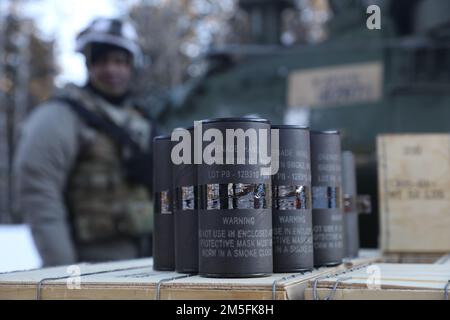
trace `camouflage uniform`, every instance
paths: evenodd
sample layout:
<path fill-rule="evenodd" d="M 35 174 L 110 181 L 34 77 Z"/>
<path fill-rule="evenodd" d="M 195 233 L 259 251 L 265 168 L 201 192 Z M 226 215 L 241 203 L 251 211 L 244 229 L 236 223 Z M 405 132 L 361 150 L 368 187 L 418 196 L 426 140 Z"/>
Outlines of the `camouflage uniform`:
<path fill-rule="evenodd" d="M 20 208 L 31 227 L 36 244 L 46 266 L 53 265 L 70 264 L 79 261 L 104 261 L 137 258 L 143 253 L 141 245 L 149 241 L 152 228 L 152 205 L 149 199 L 149 192 L 145 187 L 131 183 L 126 177 L 121 160 L 123 149 L 107 134 L 91 127 L 65 103 L 59 100 L 46 102 L 36 109 L 25 125 L 16 157 L 15 165 L 19 189 L 19 198 Z M 88 89 L 70 85 L 64 89 L 61 95 L 81 102 L 85 108 L 123 128 L 136 143 L 144 150 L 150 147 L 152 123 L 133 107 L 130 101 L 125 101 L 121 106 L 114 106 Z"/>

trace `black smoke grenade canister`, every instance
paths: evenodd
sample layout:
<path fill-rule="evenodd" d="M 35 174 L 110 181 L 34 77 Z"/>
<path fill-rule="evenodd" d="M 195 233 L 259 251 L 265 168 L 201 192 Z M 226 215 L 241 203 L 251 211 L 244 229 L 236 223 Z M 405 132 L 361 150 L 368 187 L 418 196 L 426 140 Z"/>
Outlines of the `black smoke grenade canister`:
<path fill-rule="evenodd" d="M 199 230 L 199 274 L 208 277 L 236 278 L 265 276 L 273 273 L 272 234 L 272 225 L 270 157 L 271 151 L 270 122 L 262 119 L 231 118 L 202 121 L 203 137 L 203 160 L 198 169 L 198 180 L 200 191 Z M 263 174 L 264 169 L 270 171 Z"/>
<path fill-rule="evenodd" d="M 332 266 L 342 263 L 344 256 L 343 222 L 342 199 L 342 175 L 341 152 L 341 142 L 339 132 L 333 131 L 328 132 L 311 132 L 311 156 L 312 178 L 312 201 L 314 256 L 314 262 L 315 266 Z"/>
<path fill-rule="evenodd" d="M 171 154 L 172 144 L 170 136 L 154 137 L 153 144 L 153 163 L 154 167 L 153 175 L 154 205 L 154 230 L 153 249 L 154 269 L 160 271 L 172 271 L 175 269 L 174 240 L 174 225 L 172 191 L 172 167 Z"/>
<path fill-rule="evenodd" d="M 271 126 L 275 130 L 279 130 L 279 172 L 272 177 L 273 231 L 273 241 L 274 273 L 281 273 L 299 272 L 313 269 L 314 265 L 313 250 L 312 218 L 311 203 L 311 170 L 310 147 L 310 134 L 308 128 L 293 126 Z"/>
<path fill-rule="evenodd" d="M 345 257 L 352 258 L 357 257 L 359 252 L 359 233 L 358 218 L 359 214 L 357 208 L 357 197 L 356 174 L 355 160 L 352 152 L 346 151 L 342 153 L 342 180 L 343 186 L 344 208 L 344 237 Z"/>
<path fill-rule="evenodd" d="M 186 129 L 176 129 L 174 132 L 184 136 L 182 139 L 189 139 L 189 146 L 191 150 L 189 159 L 180 164 L 177 163 L 173 165 L 174 208 L 175 251 L 175 270 L 180 273 L 198 273 L 198 206 L 197 167 L 194 163 L 193 149 L 194 143 L 194 127 Z M 181 142 L 173 142 L 175 146 Z"/>

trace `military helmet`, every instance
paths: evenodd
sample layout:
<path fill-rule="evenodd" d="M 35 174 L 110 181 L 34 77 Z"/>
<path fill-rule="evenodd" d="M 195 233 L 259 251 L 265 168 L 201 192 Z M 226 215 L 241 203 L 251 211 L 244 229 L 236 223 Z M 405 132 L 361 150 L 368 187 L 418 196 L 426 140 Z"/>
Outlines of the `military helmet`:
<path fill-rule="evenodd" d="M 106 18 L 97 18 L 90 25 L 77 36 L 76 41 L 76 51 L 85 54 L 83 55 L 88 55 L 89 46 L 94 43 L 110 44 L 124 49 L 131 53 L 135 64 L 139 64 L 142 56 L 142 52 L 138 42 L 138 35 L 134 26 L 128 21 L 118 19 Z"/>

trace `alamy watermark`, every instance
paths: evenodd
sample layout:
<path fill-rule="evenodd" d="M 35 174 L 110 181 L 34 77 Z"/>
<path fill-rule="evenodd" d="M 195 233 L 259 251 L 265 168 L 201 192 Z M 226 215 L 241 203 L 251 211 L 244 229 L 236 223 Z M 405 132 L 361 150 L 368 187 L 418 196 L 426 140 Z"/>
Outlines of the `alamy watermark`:
<path fill-rule="evenodd" d="M 192 151 L 193 155 L 194 164 L 221 165 L 261 165 L 260 174 L 264 176 L 274 175 L 278 173 L 279 167 L 279 129 L 261 129 L 249 128 L 244 131 L 244 129 L 225 129 L 225 138 L 222 131 L 215 128 L 211 128 L 203 132 L 202 122 L 197 120 L 194 124 L 194 137 L 187 129 L 177 129 L 172 132 L 171 139 L 174 142 L 179 142 L 172 148 L 171 157 L 172 163 L 176 165 L 185 164 L 192 164 Z M 204 142 L 209 143 L 204 146 Z M 268 150 L 270 145 L 272 150 Z"/>
<path fill-rule="evenodd" d="M 77 290 L 81 289 L 81 270 L 80 266 L 76 265 L 72 265 L 67 267 L 66 271 L 70 276 L 67 278 L 66 285 L 69 290 Z"/>
<path fill-rule="evenodd" d="M 381 8 L 377 5 L 369 5 L 366 12 L 369 16 L 367 20 L 366 25 L 369 30 L 381 30 Z"/>
<path fill-rule="evenodd" d="M 369 275 L 366 282 L 367 288 L 370 290 L 381 290 L 381 269 L 379 266 L 375 265 L 371 265 L 366 268 L 366 273 Z"/>

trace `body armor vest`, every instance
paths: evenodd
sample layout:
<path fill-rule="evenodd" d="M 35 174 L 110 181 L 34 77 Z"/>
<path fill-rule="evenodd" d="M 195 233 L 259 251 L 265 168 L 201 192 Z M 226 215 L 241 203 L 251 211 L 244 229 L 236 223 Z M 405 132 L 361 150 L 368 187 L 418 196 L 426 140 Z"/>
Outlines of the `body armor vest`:
<path fill-rule="evenodd" d="M 80 148 L 78 157 L 68 181 L 66 194 L 69 209 L 73 223 L 75 238 L 79 243 L 86 243 L 124 237 L 136 238 L 151 233 L 153 220 L 153 207 L 148 189 L 138 184 L 134 184 L 127 179 L 122 162 L 124 149 L 106 133 L 88 128 L 91 132 L 88 141 L 83 143 Z M 124 107 L 118 108 L 110 105 L 102 99 L 95 97 L 84 89 L 78 89 L 81 96 L 70 98 L 79 99 L 87 109 L 103 117 L 107 117 L 126 130 L 144 148 L 149 148 L 151 139 L 151 123 L 140 114 L 131 108 Z"/>

